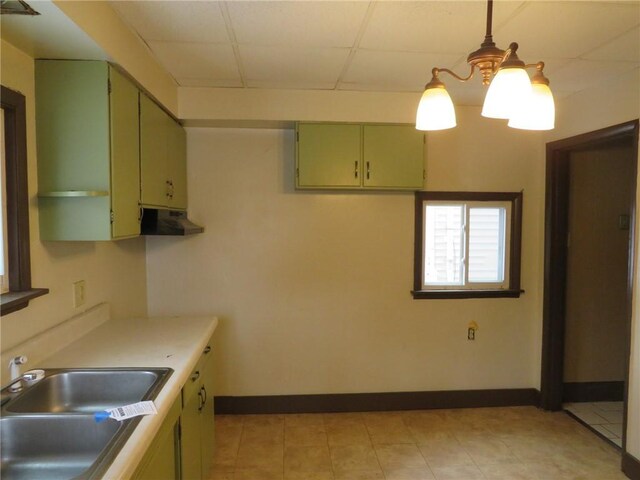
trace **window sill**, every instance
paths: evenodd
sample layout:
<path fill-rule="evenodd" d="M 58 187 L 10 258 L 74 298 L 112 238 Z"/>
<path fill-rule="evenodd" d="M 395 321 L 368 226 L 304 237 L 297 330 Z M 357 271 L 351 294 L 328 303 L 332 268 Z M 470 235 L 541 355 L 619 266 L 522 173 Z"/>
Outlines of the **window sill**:
<path fill-rule="evenodd" d="M 524 291 L 525 290 L 515 290 L 420 290 L 411 292 L 414 299 L 458 299 L 481 298 L 519 298 Z"/>
<path fill-rule="evenodd" d="M 9 292 L 1 295 L 1 310 L 3 316 L 14 312 L 26 307 L 32 299 L 42 296 L 49 293 L 49 289 L 37 288 L 33 288 L 28 290 L 16 292 Z"/>

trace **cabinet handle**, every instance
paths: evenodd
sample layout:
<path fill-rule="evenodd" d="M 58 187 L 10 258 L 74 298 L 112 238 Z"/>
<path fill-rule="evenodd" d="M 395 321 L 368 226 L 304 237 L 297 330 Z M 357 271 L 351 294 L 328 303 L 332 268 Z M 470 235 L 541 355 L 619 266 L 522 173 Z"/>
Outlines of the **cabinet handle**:
<path fill-rule="evenodd" d="M 198 411 L 202 411 L 203 406 L 204 404 L 202 396 L 202 391 L 200 391 L 198 392 L 198 396 L 199 402 Z"/>
<path fill-rule="evenodd" d="M 191 381 L 195 381 L 200 377 L 200 373 L 201 372 L 197 371 L 193 373 L 191 377 Z"/>
<path fill-rule="evenodd" d="M 207 345 L 205 349 L 204 348 L 203 354 L 207 354 L 210 353 L 211 349 L 211 346 Z"/>
<path fill-rule="evenodd" d="M 205 386 L 203 385 L 201 388 L 201 390 L 204 394 L 203 403 L 203 405 L 206 404 L 207 400 L 207 394 Z"/>
<path fill-rule="evenodd" d="M 353 162 L 355 163 L 354 170 L 354 177 L 357 178 L 358 178 L 358 161 Z"/>
<path fill-rule="evenodd" d="M 370 177 L 370 163 L 368 160 L 366 163 L 366 178 L 369 179 Z"/>

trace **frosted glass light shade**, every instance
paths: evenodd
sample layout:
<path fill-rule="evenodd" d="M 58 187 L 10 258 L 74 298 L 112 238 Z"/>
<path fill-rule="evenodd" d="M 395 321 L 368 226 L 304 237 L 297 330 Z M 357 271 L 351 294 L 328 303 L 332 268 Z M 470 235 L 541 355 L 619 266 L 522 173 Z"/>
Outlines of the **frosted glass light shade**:
<path fill-rule="evenodd" d="M 532 88 L 530 79 L 524 68 L 515 67 L 513 68 L 501 68 L 490 83 L 485 99 L 482 111 L 482 116 L 491 118 L 508 119 L 519 109 L 525 99 L 530 97 Z"/>
<path fill-rule="evenodd" d="M 513 128 L 529 130 L 550 130 L 554 128 L 555 124 L 555 108 L 553 96 L 551 91 L 547 85 L 539 83 L 533 83 L 531 95 L 509 121 L 508 126 Z"/>
<path fill-rule="evenodd" d="M 418 106 L 416 118 L 416 129 L 428 131 L 440 130 L 452 128 L 456 126 L 456 120 L 454 107 L 451 99 L 445 88 L 440 87 L 428 88 L 424 91 Z"/>

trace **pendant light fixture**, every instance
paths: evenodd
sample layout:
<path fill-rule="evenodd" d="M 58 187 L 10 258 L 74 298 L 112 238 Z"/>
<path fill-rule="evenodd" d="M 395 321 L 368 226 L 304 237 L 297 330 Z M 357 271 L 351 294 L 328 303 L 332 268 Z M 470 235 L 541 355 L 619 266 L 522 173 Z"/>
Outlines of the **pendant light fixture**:
<path fill-rule="evenodd" d="M 549 130 L 554 128 L 555 112 L 553 96 L 549 87 L 549 80 L 543 75 L 544 63 L 526 64 L 517 57 L 518 43 L 511 43 L 506 51 L 496 47 L 492 37 L 492 20 L 493 0 L 487 0 L 487 18 L 485 38 L 479 49 L 467 55 L 467 63 L 472 67 L 469 76 L 462 78 L 449 69 L 436 67 L 432 69 L 432 79 L 426 86 L 418 107 L 416 119 L 416 130 L 441 130 L 456 127 L 456 122 L 454 106 L 444 84 L 439 77 L 440 72 L 444 72 L 463 82 L 470 80 L 477 69 L 482 75 L 482 83 L 489 86 L 482 110 L 482 115 L 489 118 L 508 119 L 508 127 L 531 130 Z M 536 72 L 531 80 L 526 72 L 526 68 L 535 68 Z"/>

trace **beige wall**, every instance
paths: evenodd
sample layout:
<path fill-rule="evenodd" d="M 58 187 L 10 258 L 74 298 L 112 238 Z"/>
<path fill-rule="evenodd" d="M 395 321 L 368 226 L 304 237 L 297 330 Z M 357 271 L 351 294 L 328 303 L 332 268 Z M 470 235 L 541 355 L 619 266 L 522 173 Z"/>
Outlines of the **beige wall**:
<path fill-rule="evenodd" d="M 23 341 L 100 302 L 110 302 L 113 317 L 122 317 L 146 315 L 145 245 L 142 238 L 117 242 L 41 242 L 39 238 L 37 199 L 37 158 L 35 132 L 34 73 L 34 59 L 2 40 L 0 82 L 5 86 L 25 94 L 27 101 L 27 134 L 30 217 L 32 283 L 34 287 L 50 288 L 50 294 L 33 300 L 26 309 L 2 317 L 0 324 L 2 351 L 18 344 Z M 72 282 L 82 279 L 86 281 L 87 303 L 75 310 L 72 303 Z M 0 372 L 5 373 L 4 365 Z"/>
<path fill-rule="evenodd" d="M 627 285 L 630 230 L 619 229 L 619 215 L 630 215 L 635 164 L 634 151 L 628 146 L 620 146 L 605 149 L 574 152 L 570 159 L 569 224 L 570 245 L 568 252 L 564 382 L 620 381 L 625 380 L 628 338 Z"/>
<path fill-rule="evenodd" d="M 640 118 L 640 68 L 615 80 L 609 81 L 604 88 L 596 88 L 575 94 L 558 103 L 557 127 L 545 137 L 546 141 L 560 139 Z M 639 231 L 636 221 L 635 243 L 636 261 L 634 268 L 634 303 L 632 317 L 631 357 L 630 361 L 627 436 L 627 451 L 640 460 L 640 289 L 640 279 L 637 260 Z M 636 205 L 640 205 L 640 189 L 636 190 Z"/>
<path fill-rule="evenodd" d="M 224 395 L 249 395 L 440 390 L 533 387 L 539 375 L 537 328 L 540 299 L 538 280 L 540 259 L 537 247 L 542 229 L 539 198 L 542 194 L 539 136 L 509 130 L 502 124 L 482 119 L 477 108 L 459 110 L 460 126 L 456 131 L 428 136 L 427 184 L 430 189 L 525 190 L 523 267 L 522 284 L 528 292 L 519 299 L 412 300 L 414 199 L 411 193 L 375 193 L 297 192 L 293 189 L 294 135 L 292 130 L 218 129 L 188 129 L 190 217 L 206 226 L 206 233 L 185 239 L 147 238 L 149 310 L 151 314 L 219 313 L 217 394 Z M 466 340 L 467 324 L 473 319 L 480 327 L 476 342 Z"/>

